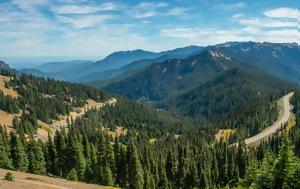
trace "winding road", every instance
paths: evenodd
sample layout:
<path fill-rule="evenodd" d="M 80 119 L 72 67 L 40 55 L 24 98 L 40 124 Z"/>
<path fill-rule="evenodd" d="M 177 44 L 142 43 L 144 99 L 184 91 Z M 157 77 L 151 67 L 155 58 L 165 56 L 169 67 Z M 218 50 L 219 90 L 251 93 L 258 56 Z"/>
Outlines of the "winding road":
<path fill-rule="evenodd" d="M 294 92 L 291 92 L 289 93 L 278 100 L 277 104 L 279 108 L 279 114 L 278 118 L 271 126 L 266 128 L 259 133 L 245 140 L 245 144 L 249 146 L 250 145 L 254 145 L 263 140 L 266 139 L 272 135 L 277 132 L 277 130 L 281 128 L 285 123 L 287 123 L 292 113 L 291 111 L 292 105 L 290 104 L 290 100 L 291 98 L 294 94 Z M 237 146 L 239 144 L 235 143 L 231 145 L 233 145 Z"/>

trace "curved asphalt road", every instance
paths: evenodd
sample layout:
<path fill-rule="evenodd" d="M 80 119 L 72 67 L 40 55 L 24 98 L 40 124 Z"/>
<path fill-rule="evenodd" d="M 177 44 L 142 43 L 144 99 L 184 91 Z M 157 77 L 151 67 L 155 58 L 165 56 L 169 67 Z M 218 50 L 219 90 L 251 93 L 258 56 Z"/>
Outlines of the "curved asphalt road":
<path fill-rule="evenodd" d="M 278 118 L 271 126 L 266 128 L 259 133 L 251 137 L 246 139 L 245 142 L 246 145 L 254 145 L 261 141 L 262 140 L 266 139 L 273 134 L 276 133 L 277 130 L 281 128 L 281 126 L 285 124 L 289 120 L 291 113 L 291 108 L 290 99 L 294 94 L 294 92 L 291 92 L 279 99 L 277 103 L 280 110 Z M 237 143 L 233 144 L 233 145 L 237 146 L 238 145 Z"/>

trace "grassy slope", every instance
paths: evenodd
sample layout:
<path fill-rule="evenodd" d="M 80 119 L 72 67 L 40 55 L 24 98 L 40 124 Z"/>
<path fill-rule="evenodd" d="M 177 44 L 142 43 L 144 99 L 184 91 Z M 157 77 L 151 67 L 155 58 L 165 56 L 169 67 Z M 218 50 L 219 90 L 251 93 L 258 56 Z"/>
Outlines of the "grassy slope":
<path fill-rule="evenodd" d="M 4 176 L 8 171 L 12 173 L 16 180 L 12 181 L 7 181 L 3 179 L 0 180 L 0 188 L 3 189 L 42 189 L 40 188 L 47 189 L 115 189 L 117 188 L 91 184 L 87 184 L 79 182 L 74 182 L 59 178 L 37 175 L 26 173 L 1 169 L 0 170 L 0 174 L 1 178 L 4 178 Z"/>

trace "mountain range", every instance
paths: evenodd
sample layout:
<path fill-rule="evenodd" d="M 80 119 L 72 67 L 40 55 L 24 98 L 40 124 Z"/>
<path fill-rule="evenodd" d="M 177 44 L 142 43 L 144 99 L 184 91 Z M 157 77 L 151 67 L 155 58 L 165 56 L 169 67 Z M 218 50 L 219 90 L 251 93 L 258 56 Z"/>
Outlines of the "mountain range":
<path fill-rule="evenodd" d="M 79 60 L 64 62 L 50 62 L 34 68 L 30 68 L 19 70 L 22 72 L 39 76 L 53 78 L 61 80 L 71 81 L 80 83 L 84 83 L 99 80 L 105 80 L 113 78 L 123 73 L 128 70 L 128 69 L 122 67 L 126 66 L 131 63 L 134 63 L 138 66 L 134 66 L 134 68 L 138 68 L 143 66 L 148 63 L 138 64 L 139 61 L 146 62 L 151 62 L 156 59 L 159 60 L 164 60 L 170 58 L 182 58 L 196 52 L 201 49 L 201 47 L 195 46 L 187 46 L 189 47 L 179 48 L 172 50 L 164 51 L 156 53 L 156 52 L 145 51 L 140 49 L 129 51 L 121 51 L 115 52 L 109 55 L 103 59 L 95 62 L 89 61 Z"/>
<path fill-rule="evenodd" d="M 296 44 L 282 44 L 262 43 L 246 42 L 244 43 L 230 43 L 202 48 L 201 51 L 196 53 L 185 59 L 169 59 L 158 64 L 154 62 L 144 69 L 138 72 L 121 79 L 108 83 L 104 88 L 109 91 L 124 95 L 133 99 L 144 99 L 152 101 L 160 101 L 166 98 L 171 98 L 184 93 L 205 83 L 214 79 L 229 70 L 235 68 L 260 72 L 261 75 L 267 75 L 291 82 L 300 84 L 300 71 L 299 67 L 300 53 L 300 47 Z M 97 82 L 91 83 L 97 86 Z"/>

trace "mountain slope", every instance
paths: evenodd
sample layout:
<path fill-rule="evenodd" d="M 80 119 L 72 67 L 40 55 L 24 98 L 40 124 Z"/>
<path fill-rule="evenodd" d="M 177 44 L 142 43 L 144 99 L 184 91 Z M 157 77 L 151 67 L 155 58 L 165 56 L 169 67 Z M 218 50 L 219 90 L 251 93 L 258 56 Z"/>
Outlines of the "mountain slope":
<path fill-rule="evenodd" d="M 192 56 L 183 60 L 177 59 L 169 59 L 159 64 L 147 66 L 147 63 L 144 69 L 139 70 L 129 75 L 120 75 L 118 80 L 106 81 L 104 84 L 109 84 L 104 88 L 110 91 L 121 94 L 133 99 L 144 99 L 158 101 L 173 96 L 177 95 L 200 85 L 214 78 L 223 72 L 234 67 L 247 69 L 265 73 L 291 82 L 300 82 L 300 66 L 298 62 L 300 59 L 300 50 L 299 45 L 295 44 L 258 43 L 252 42 L 231 42 L 223 44 L 205 47 Z M 197 57 L 203 57 L 199 59 L 200 63 L 197 62 Z M 178 66 L 181 61 L 183 66 Z M 208 58 L 205 59 L 206 54 Z"/>
<path fill-rule="evenodd" d="M 0 177 L 4 177 L 7 172 L 13 173 L 14 178 L 15 176 L 14 181 L 7 181 L 3 179 L 0 180 L 0 183 L 1 189 L 42 189 L 40 188 L 49 189 L 71 189 L 69 188 L 76 189 L 117 189 L 116 187 L 104 186 L 93 184 L 88 184 L 81 182 L 77 182 L 69 181 L 65 179 L 46 176 L 15 171 L 10 170 L 0 169 Z"/>
<path fill-rule="evenodd" d="M 251 105 L 251 103 L 255 104 L 255 101 L 260 101 L 260 99 L 267 98 L 271 96 L 275 97 L 279 97 L 282 92 L 291 85 L 273 77 L 269 76 L 264 73 L 243 70 L 234 68 L 235 69 L 230 70 L 213 80 L 181 95 L 164 103 L 165 107 L 178 110 L 182 114 L 186 116 L 198 117 L 201 116 L 211 121 L 219 119 L 234 112 L 241 111 Z"/>
<path fill-rule="evenodd" d="M 299 62 L 300 58 L 300 46 L 295 43 L 264 43 L 248 42 L 240 43 L 236 42 L 234 43 L 227 43 L 220 45 L 218 45 L 214 48 L 217 48 L 229 56 L 234 58 L 239 61 L 241 65 L 246 66 L 250 68 L 262 70 L 270 74 L 280 78 L 294 82 L 300 83 L 300 66 Z"/>
<path fill-rule="evenodd" d="M 96 70 L 94 71 L 102 71 L 110 69 L 114 69 L 119 68 L 126 65 L 126 64 L 142 59 L 150 59 L 155 58 L 159 56 L 158 54 L 153 52 L 141 50 L 142 49 L 138 49 L 138 50 L 127 51 L 123 51 L 115 52 L 109 55 L 102 60 L 98 61 L 93 64 L 91 68 L 94 69 Z"/>
<path fill-rule="evenodd" d="M 170 59 L 161 63 L 151 65 L 144 70 L 121 81 L 107 85 L 105 89 L 116 93 L 121 94 L 133 99 L 140 99 L 142 98 L 157 101 L 176 95 L 186 90 L 189 90 L 214 78 L 226 70 L 230 69 L 235 65 L 234 61 L 219 52 L 211 50 L 207 50 L 197 55 L 184 59 Z"/>
<path fill-rule="evenodd" d="M 35 69 L 39 70 L 43 72 L 50 73 L 58 73 L 64 71 L 70 71 L 76 68 L 76 70 L 82 68 L 86 67 L 92 63 L 91 61 L 83 60 L 71 60 L 73 61 L 55 62 L 51 62 L 43 64 L 35 68 Z"/>
<path fill-rule="evenodd" d="M 4 62 L 0 60 L 0 70 L 4 70 L 7 69 L 5 70 L 9 69 L 9 65 Z"/>

